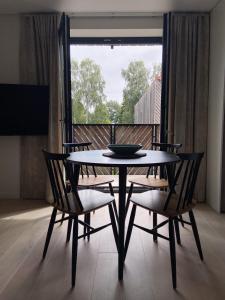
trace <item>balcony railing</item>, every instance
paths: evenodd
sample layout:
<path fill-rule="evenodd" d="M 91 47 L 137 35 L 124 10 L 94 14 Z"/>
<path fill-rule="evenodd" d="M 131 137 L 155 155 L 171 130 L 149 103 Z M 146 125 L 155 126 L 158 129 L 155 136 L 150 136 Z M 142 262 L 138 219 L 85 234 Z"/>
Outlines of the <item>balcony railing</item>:
<path fill-rule="evenodd" d="M 73 142 L 79 143 L 88 141 L 92 142 L 90 149 L 96 150 L 101 149 L 106 149 L 108 144 L 142 144 L 144 149 L 150 149 L 152 142 L 159 142 L 160 138 L 160 124 L 73 124 Z M 146 168 L 130 168 L 127 174 L 146 174 Z M 115 174 L 116 171 L 108 168 L 104 168 L 100 167 L 102 168 L 97 168 L 97 174 Z"/>

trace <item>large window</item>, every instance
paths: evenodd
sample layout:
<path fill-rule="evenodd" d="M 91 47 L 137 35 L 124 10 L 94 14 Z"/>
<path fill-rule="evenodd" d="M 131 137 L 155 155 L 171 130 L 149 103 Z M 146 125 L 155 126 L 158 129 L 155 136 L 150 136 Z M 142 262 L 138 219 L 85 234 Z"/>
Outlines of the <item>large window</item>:
<path fill-rule="evenodd" d="M 86 124 L 115 124 L 119 123 L 134 124 L 160 124 L 161 88 L 161 77 L 162 49 L 161 38 L 75 38 L 71 40 L 71 68 L 72 90 L 72 113 L 73 123 Z"/>

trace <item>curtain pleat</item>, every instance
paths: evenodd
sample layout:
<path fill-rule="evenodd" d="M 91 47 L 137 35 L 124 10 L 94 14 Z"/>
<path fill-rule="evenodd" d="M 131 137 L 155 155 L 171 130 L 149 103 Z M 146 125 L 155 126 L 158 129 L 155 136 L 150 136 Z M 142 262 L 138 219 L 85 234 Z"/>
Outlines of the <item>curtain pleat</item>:
<path fill-rule="evenodd" d="M 20 60 L 20 82 L 24 84 L 49 85 L 50 98 L 49 101 L 49 129 L 48 136 L 25 136 L 21 137 L 21 198 L 28 199 L 46 199 L 47 183 L 46 168 L 41 150 L 44 148 L 54 152 L 58 152 L 61 144 L 60 137 L 60 91 L 59 68 L 59 49 L 58 36 L 59 14 L 38 14 L 36 15 L 27 15 L 21 16 Z"/>
<path fill-rule="evenodd" d="M 195 14 L 171 13 L 170 23 L 168 24 L 170 33 L 170 54 L 168 58 L 169 72 L 168 91 L 168 142 L 183 143 L 182 152 L 203 152 L 205 153 L 199 174 L 196 188 L 195 197 L 198 201 L 205 201 L 206 181 L 207 130 L 208 85 L 209 71 L 209 14 Z"/>

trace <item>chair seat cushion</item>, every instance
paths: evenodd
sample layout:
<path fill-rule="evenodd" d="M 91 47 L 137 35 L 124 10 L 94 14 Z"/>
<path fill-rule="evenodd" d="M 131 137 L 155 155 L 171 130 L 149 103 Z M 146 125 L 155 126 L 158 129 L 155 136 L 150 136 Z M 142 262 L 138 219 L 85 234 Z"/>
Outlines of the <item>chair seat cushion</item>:
<path fill-rule="evenodd" d="M 168 192 L 161 191 L 157 190 L 151 190 L 146 192 L 136 194 L 132 194 L 132 196 L 130 199 L 133 203 L 144 208 L 162 215 L 168 217 L 174 217 L 178 215 L 182 214 L 188 211 L 194 207 L 195 203 L 194 202 L 188 206 L 187 205 L 184 209 L 180 208 L 179 211 L 176 210 L 178 201 L 178 196 L 174 193 L 171 198 L 168 206 L 166 210 L 164 210 L 164 207 L 167 199 L 168 193 Z"/>
<path fill-rule="evenodd" d="M 76 197 L 74 193 L 68 193 L 68 198 L 70 209 L 66 204 L 66 200 L 64 200 L 65 207 L 60 207 L 57 204 L 57 208 L 66 213 L 78 215 L 84 214 L 100 208 L 111 203 L 113 200 L 114 202 L 114 197 L 107 193 L 105 193 L 98 191 L 90 189 L 87 189 L 85 190 L 78 191 L 79 196 L 83 207 L 83 210 L 81 210 L 76 199 Z"/>
<path fill-rule="evenodd" d="M 164 188 L 168 187 L 168 181 L 165 179 L 160 179 L 159 176 L 150 175 L 149 177 L 146 177 L 146 175 L 136 175 L 129 177 L 129 182 L 134 183 L 132 184 L 140 185 L 145 187 L 158 188 Z"/>
<path fill-rule="evenodd" d="M 85 177 L 80 176 L 79 179 L 78 186 L 82 187 L 95 186 L 101 185 L 113 182 L 114 180 L 113 176 L 107 175 L 99 175 L 96 177 L 93 175 L 89 175 L 89 177 L 86 175 L 83 176 Z"/>

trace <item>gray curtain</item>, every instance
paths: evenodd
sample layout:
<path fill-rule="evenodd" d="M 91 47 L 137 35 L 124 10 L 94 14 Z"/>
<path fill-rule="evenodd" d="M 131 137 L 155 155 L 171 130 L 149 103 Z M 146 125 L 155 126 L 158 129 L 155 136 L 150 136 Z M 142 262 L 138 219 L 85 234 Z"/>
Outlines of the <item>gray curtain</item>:
<path fill-rule="evenodd" d="M 168 138 L 169 142 L 183 143 L 182 152 L 204 152 L 205 154 L 201 167 L 196 188 L 195 197 L 198 201 L 205 201 L 206 183 L 207 127 L 208 80 L 209 76 L 209 14 L 193 14 L 173 13 L 170 15 L 169 54 L 168 99 Z"/>
<path fill-rule="evenodd" d="M 45 199 L 48 192 L 46 168 L 41 150 L 44 148 L 57 152 L 59 151 L 61 143 L 60 138 L 60 91 L 59 68 L 60 66 L 59 57 L 58 29 L 60 16 L 57 14 L 38 14 L 36 15 L 27 15 L 21 16 L 20 58 L 20 82 L 24 84 L 49 85 L 50 95 L 49 120 L 49 131 L 48 136 L 25 136 L 21 137 L 21 198 L 28 199 Z"/>

